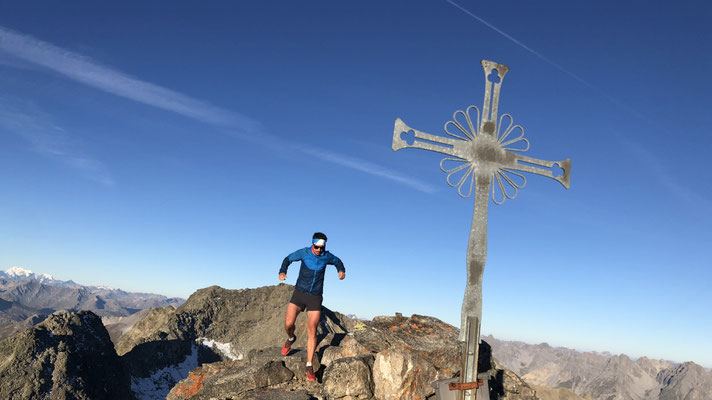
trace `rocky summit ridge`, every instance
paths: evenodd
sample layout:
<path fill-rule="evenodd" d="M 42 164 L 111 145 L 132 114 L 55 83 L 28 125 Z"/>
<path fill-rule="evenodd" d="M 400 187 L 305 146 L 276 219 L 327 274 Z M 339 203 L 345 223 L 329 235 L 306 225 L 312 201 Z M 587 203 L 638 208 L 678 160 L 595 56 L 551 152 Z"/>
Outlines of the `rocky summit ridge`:
<path fill-rule="evenodd" d="M 280 284 L 253 289 L 230 290 L 215 286 L 198 290 L 179 307 L 167 306 L 144 311 L 130 321 L 116 316 L 113 344 L 99 316 L 89 311 L 54 313 L 43 321 L 0 342 L 0 399 L 183 399 L 370 400 L 409 400 L 434 399 L 433 381 L 457 377 L 460 372 L 460 345 L 456 328 L 435 318 L 421 315 L 376 317 L 372 320 L 357 320 L 324 307 L 318 330 L 317 354 L 314 361 L 318 382 L 306 381 L 306 319 L 303 313 L 297 320 L 297 341 L 288 357 L 282 355 L 284 311 L 293 290 L 292 285 Z M 485 337 L 480 348 L 479 371 L 486 373 L 491 400 L 576 400 L 585 399 L 618 400 L 708 400 L 710 392 L 705 380 L 710 372 L 693 363 L 675 364 L 643 358 L 633 361 L 625 357 L 610 357 L 606 363 L 588 360 L 589 365 L 577 365 L 577 361 L 560 348 L 548 353 L 510 346 L 510 352 L 501 351 L 511 343 Z M 651 378 L 660 386 L 640 391 Z M 632 366 L 634 375 L 618 376 Z M 598 372 L 585 375 L 587 368 Z"/>
<path fill-rule="evenodd" d="M 324 307 L 318 331 L 318 349 L 314 362 L 319 382 L 307 382 L 305 371 L 305 316 L 301 314 L 297 321 L 297 341 L 288 357 L 279 352 L 284 339 L 283 321 L 285 309 L 294 287 L 282 284 L 257 289 L 228 290 L 215 286 L 196 291 L 185 303 L 176 308 L 170 306 L 152 309 L 113 345 L 99 317 L 90 311 L 55 313 L 39 324 L 0 342 L 0 398 L 17 399 L 216 399 L 351 400 L 400 399 L 405 400 L 433 398 L 434 389 L 429 385 L 433 380 L 457 376 L 459 372 L 459 345 L 457 341 L 457 329 L 435 318 L 419 315 L 378 317 L 371 321 L 354 320 Z M 488 345 L 482 344 L 481 369 L 488 372 L 493 399 L 536 400 L 535 391 L 509 371 L 502 370 L 488 355 Z"/>

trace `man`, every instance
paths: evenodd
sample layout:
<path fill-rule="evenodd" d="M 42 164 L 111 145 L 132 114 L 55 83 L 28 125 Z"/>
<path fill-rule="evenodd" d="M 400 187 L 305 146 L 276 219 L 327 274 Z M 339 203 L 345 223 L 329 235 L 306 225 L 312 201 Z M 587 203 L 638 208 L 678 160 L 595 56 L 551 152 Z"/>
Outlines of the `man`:
<path fill-rule="evenodd" d="M 297 315 L 303 310 L 307 310 L 307 360 L 306 367 L 308 380 L 315 381 L 316 377 L 313 370 L 312 361 L 316 346 L 316 329 L 320 319 L 324 277 L 326 265 L 336 265 L 340 281 L 345 278 L 345 268 L 340 259 L 325 249 L 327 239 L 326 235 L 320 232 L 315 232 L 312 239 L 312 246 L 298 250 L 284 258 L 279 273 L 279 280 L 285 280 L 288 267 L 292 262 L 301 261 L 300 271 L 293 294 L 287 308 L 285 322 L 285 328 L 288 338 L 282 349 L 283 356 L 289 354 L 292 345 L 297 338 L 294 334 Z"/>

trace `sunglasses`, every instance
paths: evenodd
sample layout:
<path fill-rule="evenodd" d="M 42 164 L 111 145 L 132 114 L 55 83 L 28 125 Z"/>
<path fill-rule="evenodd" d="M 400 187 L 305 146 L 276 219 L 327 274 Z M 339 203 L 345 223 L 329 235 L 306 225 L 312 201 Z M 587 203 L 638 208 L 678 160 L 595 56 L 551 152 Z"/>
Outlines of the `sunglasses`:
<path fill-rule="evenodd" d="M 320 250 L 324 250 L 325 246 L 313 246 L 315 249 Z"/>

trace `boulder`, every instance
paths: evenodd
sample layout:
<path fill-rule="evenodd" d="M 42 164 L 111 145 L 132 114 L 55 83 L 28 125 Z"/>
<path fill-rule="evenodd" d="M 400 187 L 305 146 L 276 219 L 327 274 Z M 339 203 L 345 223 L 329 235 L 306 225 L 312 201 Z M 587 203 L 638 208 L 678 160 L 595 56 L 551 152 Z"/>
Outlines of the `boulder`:
<path fill-rule="evenodd" d="M 386 400 L 418 400 L 434 393 L 430 383 L 441 378 L 450 378 L 450 376 L 440 377 L 438 371 L 428 359 L 418 353 L 402 348 L 393 348 L 384 350 L 376 355 L 373 370 L 373 377 L 376 398 Z"/>
<path fill-rule="evenodd" d="M 318 352 L 320 355 L 319 359 L 321 364 L 327 367 L 335 360 L 352 357 L 367 355 L 371 354 L 363 345 L 350 335 L 341 335 L 344 336 L 339 342 L 331 341 L 333 343 L 339 343 L 335 345 L 326 345 L 321 347 Z"/>
<path fill-rule="evenodd" d="M 294 390 L 286 389 L 288 390 L 276 389 L 260 389 L 247 392 L 234 399 L 237 400 L 311 400 L 314 398 L 303 390 Z"/>
<path fill-rule="evenodd" d="M 294 375 L 294 380 L 302 381 L 306 381 L 306 367 L 307 355 L 305 350 L 298 349 L 294 351 L 288 356 L 283 356 L 281 353 L 281 348 L 274 347 L 265 349 L 251 351 L 248 355 L 247 360 L 249 363 L 258 364 L 263 364 L 272 361 L 281 361 Z M 318 371 L 321 367 L 317 356 L 316 355 L 312 361 L 314 371 Z"/>
<path fill-rule="evenodd" d="M 55 399 L 132 399 L 129 378 L 99 317 L 90 311 L 52 314 L 39 324 L 0 342 L 0 391 L 0 399 L 10 399 L 50 398 Z"/>
<path fill-rule="evenodd" d="M 190 372 L 189 376 L 176 385 L 167 396 L 167 400 L 192 399 L 235 398 L 255 389 L 264 388 L 286 382 L 292 379 L 294 375 L 282 362 L 270 361 L 264 364 L 252 364 L 242 361 L 230 361 L 207 364 Z"/>
<path fill-rule="evenodd" d="M 373 398 L 374 391 L 371 370 L 372 358 L 369 354 L 368 356 L 341 358 L 331 362 L 324 372 L 323 379 L 323 392 L 327 400 L 364 400 Z"/>
<path fill-rule="evenodd" d="M 489 381 L 490 395 L 490 400 L 538 400 L 536 391 L 512 371 L 504 369 L 490 370 L 490 377 Z"/>

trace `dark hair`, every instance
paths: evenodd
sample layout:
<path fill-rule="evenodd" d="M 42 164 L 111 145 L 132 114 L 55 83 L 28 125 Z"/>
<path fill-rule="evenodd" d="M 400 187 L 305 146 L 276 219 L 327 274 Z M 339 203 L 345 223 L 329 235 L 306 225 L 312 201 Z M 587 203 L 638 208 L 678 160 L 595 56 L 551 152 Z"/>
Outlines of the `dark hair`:
<path fill-rule="evenodd" d="M 324 233 L 320 232 L 315 232 L 312 238 L 313 239 L 322 239 L 326 241 L 327 241 L 327 237 Z"/>

